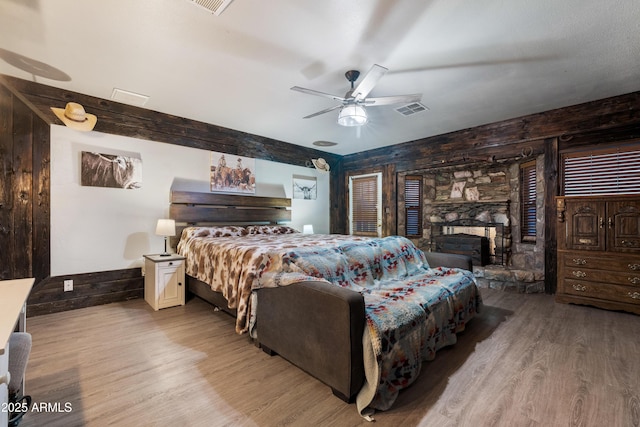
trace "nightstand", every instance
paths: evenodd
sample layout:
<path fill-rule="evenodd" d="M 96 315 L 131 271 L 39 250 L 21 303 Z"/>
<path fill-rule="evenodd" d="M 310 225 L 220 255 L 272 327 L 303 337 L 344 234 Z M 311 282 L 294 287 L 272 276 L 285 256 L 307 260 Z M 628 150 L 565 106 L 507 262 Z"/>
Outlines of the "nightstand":
<path fill-rule="evenodd" d="M 156 255 L 144 255 L 145 261 L 145 285 L 144 296 L 147 303 L 152 306 L 154 310 L 185 304 L 185 257 L 178 255 L 172 254 L 168 256 Z"/>

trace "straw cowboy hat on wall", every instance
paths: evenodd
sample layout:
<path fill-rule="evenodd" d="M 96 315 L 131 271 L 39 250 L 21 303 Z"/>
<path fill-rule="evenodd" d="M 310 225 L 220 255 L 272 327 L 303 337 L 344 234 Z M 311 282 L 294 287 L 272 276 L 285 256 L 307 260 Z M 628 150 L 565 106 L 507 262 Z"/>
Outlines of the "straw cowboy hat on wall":
<path fill-rule="evenodd" d="M 327 172 L 331 169 L 328 163 L 323 158 L 319 158 L 317 159 L 312 159 L 313 164 L 316 168 L 316 169 Z"/>
<path fill-rule="evenodd" d="M 51 107 L 51 109 L 56 115 L 66 126 L 79 131 L 91 131 L 94 127 L 97 121 L 97 117 L 94 115 L 86 113 L 82 105 L 73 102 L 69 102 L 64 109 L 60 108 Z"/>

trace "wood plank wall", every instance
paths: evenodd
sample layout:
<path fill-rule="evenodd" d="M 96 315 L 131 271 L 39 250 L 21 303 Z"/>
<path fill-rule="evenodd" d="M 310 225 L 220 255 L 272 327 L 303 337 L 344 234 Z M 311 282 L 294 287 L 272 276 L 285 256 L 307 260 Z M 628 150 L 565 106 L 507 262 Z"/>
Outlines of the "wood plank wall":
<path fill-rule="evenodd" d="M 28 316 L 33 316 L 115 302 L 144 297 L 144 283 L 140 268 L 128 269 L 50 277 L 40 281 L 37 288 L 33 290 L 28 300 L 27 311 Z M 64 280 L 73 280 L 74 291 L 70 292 L 63 292 Z"/>
<path fill-rule="evenodd" d="M 107 297 L 94 296 L 80 301 L 61 303 L 53 297 L 61 286 L 60 278 L 48 278 L 50 263 L 49 257 L 48 180 L 49 124 L 61 124 L 48 107 L 53 106 L 63 107 L 69 101 L 80 102 L 89 111 L 99 116 L 96 131 L 215 151 L 302 166 L 311 158 L 324 157 L 331 166 L 330 195 L 330 221 L 332 233 L 345 233 L 347 229 L 347 176 L 374 171 L 382 171 L 385 209 L 384 224 L 386 234 L 394 234 L 397 229 L 396 176 L 401 172 L 431 168 L 445 164 L 449 166 L 516 157 L 526 148 L 536 154 L 545 153 L 548 170 L 553 171 L 546 179 L 547 188 L 557 189 L 557 171 L 558 153 L 570 147 L 599 145 L 616 141 L 640 138 L 640 92 L 624 95 L 467 129 L 387 147 L 344 156 L 337 155 L 238 131 L 127 105 L 7 76 L 0 76 L 1 104 L 0 149 L 7 150 L 7 146 L 30 144 L 38 140 L 32 153 L 31 193 L 18 193 L 35 206 L 30 225 L 22 223 L 22 234 L 31 234 L 30 274 L 49 279 L 36 286 L 34 294 L 42 287 L 42 292 L 51 298 L 35 296 L 41 312 L 53 311 L 98 301 L 109 302 Z M 122 272 L 103 276 L 99 273 L 88 276 L 95 283 L 112 283 L 129 280 L 132 289 L 142 285 L 142 277 L 130 272 Z M 7 218 L 13 218 L 14 214 L 0 207 L 0 239 L 0 243 L 8 243 Z M 547 264 L 547 291 L 555 289 L 555 265 Z M 554 207 L 547 202 L 545 212 L 548 224 L 553 224 Z M 10 199 L 4 177 L 0 195 L 4 204 Z M 17 133 L 30 135 L 28 142 L 10 136 L 14 129 L 22 129 Z M 106 285 L 100 292 L 118 294 L 117 285 Z M 14 98 L 20 100 L 23 105 L 13 108 Z M 13 122 L 7 131 L 6 124 L 9 116 Z M 547 259 L 554 260 L 554 254 L 549 253 Z M 17 271 L 6 273 L 14 278 Z M 84 276 L 77 279 L 84 284 Z"/>
<path fill-rule="evenodd" d="M 50 271 L 49 254 L 50 227 L 49 178 L 49 127 L 21 95 L 0 85 L 0 164 L 2 175 L 0 182 L 0 249 L 0 279 L 6 279 L 32 277 L 42 279 L 48 276 Z"/>

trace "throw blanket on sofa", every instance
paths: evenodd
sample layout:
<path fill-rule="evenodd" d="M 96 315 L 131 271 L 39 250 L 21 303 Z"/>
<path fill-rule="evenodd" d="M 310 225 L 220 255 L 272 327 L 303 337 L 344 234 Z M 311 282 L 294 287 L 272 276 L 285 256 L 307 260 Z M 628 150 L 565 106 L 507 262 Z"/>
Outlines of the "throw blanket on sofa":
<path fill-rule="evenodd" d="M 280 286 L 303 280 L 307 277 L 323 278 L 334 284 L 360 292 L 364 296 L 367 326 L 363 340 L 366 382 L 357 398 L 357 405 L 361 415 L 367 415 L 371 409 L 387 410 L 394 403 L 400 390 L 410 385 L 419 375 L 422 361 L 434 359 L 437 349 L 456 343 L 456 332 L 463 330 L 467 321 L 475 315 L 482 303 L 472 274 L 466 270 L 444 268 L 430 269 L 423 253 L 406 238 L 392 236 L 381 239 L 347 243 L 331 248 L 300 248 L 284 254 L 280 270 L 265 273 L 259 282 L 262 287 Z"/>

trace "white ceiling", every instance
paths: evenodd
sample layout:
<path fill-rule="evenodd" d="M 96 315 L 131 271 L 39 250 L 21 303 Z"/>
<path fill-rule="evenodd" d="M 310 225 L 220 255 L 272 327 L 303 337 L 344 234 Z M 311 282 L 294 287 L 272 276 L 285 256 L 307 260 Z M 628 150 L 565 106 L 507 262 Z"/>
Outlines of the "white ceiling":
<path fill-rule="evenodd" d="M 339 143 L 324 150 L 341 155 L 413 140 L 488 123 L 640 90 L 640 0 L 398 0 L 236 0 L 218 17 L 186 0 L 0 0 L 0 73 L 107 99 L 115 87 L 149 96 L 146 108 L 309 147 L 317 140 Z M 350 69 L 360 70 L 363 76 L 375 62 L 390 69 L 369 95 L 373 96 L 423 93 L 422 103 L 430 110 L 405 118 L 390 106 L 368 107 L 370 122 L 361 128 L 344 128 L 336 123 L 338 110 L 308 120 L 302 117 L 334 105 L 334 101 L 289 90 L 295 85 L 343 96 L 350 86 L 343 74 Z"/>

